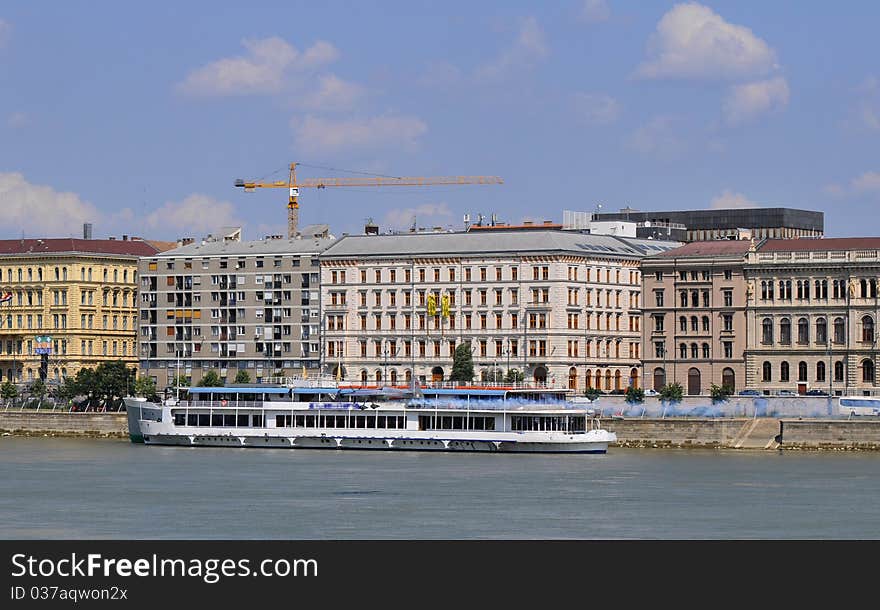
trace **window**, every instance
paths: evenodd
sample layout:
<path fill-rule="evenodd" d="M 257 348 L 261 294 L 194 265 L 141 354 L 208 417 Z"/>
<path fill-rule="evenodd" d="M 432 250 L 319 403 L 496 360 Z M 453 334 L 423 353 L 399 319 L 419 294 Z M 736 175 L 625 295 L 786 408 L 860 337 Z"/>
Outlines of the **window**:
<path fill-rule="evenodd" d="M 653 316 L 654 322 L 654 328 L 655 332 L 664 332 L 664 321 L 665 317 L 661 315 L 656 315 L 658 316 Z"/>
<path fill-rule="evenodd" d="M 826 375 L 826 370 L 825 363 L 821 361 L 816 363 L 816 382 L 824 382 Z"/>
<path fill-rule="evenodd" d="M 664 305 L 664 294 L 663 290 L 655 290 L 655 298 L 656 306 L 659 307 L 663 307 Z"/>
<path fill-rule="evenodd" d="M 783 361 L 780 365 L 780 381 L 786 382 L 790 380 L 789 369 L 789 364 L 787 361 Z"/>
<path fill-rule="evenodd" d="M 798 381 L 804 382 L 807 381 L 807 362 L 801 361 L 798 365 Z"/>
<path fill-rule="evenodd" d="M 769 318 L 765 318 L 762 322 L 762 343 L 768 345 L 772 344 L 774 340 L 773 333 L 773 321 Z"/>
<path fill-rule="evenodd" d="M 844 378 L 844 366 L 842 361 L 836 361 L 834 364 L 834 381 L 838 382 L 842 382 Z"/>
<path fill-rule="evenodd" d="M 800 318 L 798 321 L 798 344 L 805 344 L 809 343 L 809 324 L 807 318 Z"/>
<path fill-rule="evenodd" d="M 725 359 L 729 359 L 733 358 L 733 343 L 729 341 L 722 342 L 724 357 Z"/>
<path fill-rule="evenodd" d="M 845 323 L 843 318 L 839 317 L 834 319 L 834 334 L 833 339 L 835 343 L 841 344 L 845 342 Z"/>
<path fill-rule="evenodd" d="M 723 290 L 723 302 L 725 307 L 733 307 L 733 290 Z"/>
<path fill-rule="evenodd" d="M 827 343 L 827 321 L 823 318 L 819 318 L 816 323 L 816 343 L 823 344 Z"/>
<path fill-rule="evenodd" d="M 791 321 L 787 318 L 783 318 L 780 324 L 780 343 L 785 344 L 791 344 Z"/>
<path fill-rule="evenodd" d="M 862 360 L 862 382 L 867 383 L 873 384 L 875 380 L 875 369 L 873 361 L 869 359 Z"/>
<path fill-rule="evenodd" d="M 869 316 L 864 316 L 861 321 L 862 325 L 862 342 L 871 343 L 874 341 L 874 323 L 873 319 Z"/>
<path fill-rule="evenodd" d="M 723 330 L 726 331 L 733 331 L 733 314 L 722 314 Z"/>

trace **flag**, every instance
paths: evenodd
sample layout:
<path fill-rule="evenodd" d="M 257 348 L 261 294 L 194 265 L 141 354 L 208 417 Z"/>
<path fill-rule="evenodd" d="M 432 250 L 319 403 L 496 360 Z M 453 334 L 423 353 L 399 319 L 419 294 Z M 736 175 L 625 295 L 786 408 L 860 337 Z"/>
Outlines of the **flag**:
<path fill-rule="evenodd" d="M 436 315 L 436 297 L 432 294 L 428 295 L 427 304 L 427 313 L 430 317 Z"/>
<path fill-rule="evenodd" d="M 13 297 L 13 293 L 8 291 L 4 293 L 3 293 L 1 298 L 0 296 L 0 303 L 11 301 Z"/>
<path fill-rule="evenodd" d="M 443 295 L 441 299 L 441 307 L 442 317 L 448 318 L 450 314 L 450 302 L 449 295 Z"/>

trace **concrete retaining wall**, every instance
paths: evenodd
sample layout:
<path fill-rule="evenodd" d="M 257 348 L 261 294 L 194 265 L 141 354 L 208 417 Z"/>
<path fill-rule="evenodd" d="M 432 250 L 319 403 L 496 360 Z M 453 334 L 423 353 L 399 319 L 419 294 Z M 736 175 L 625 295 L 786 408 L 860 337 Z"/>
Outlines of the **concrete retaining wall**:
<path fill-rule="evenodd" d="M 618 439 L 617 446 L 628 447 L 696 447 L 713 448 L 732 447 L 735 440 L 753 420 L 740 418 L 734 419 L 643 419 L 601 419 L 602 427 L 617 434 Z"/>
<path fill-rule="evenodd" d="M 781 421 L 783 449 L 819 449 L 842 450 L 880 450 L 880 420 L 792 420 L 786 419 Z"/>
<path fill-rule="evenodd" d="M 39 436 L 47 435 L 54 436 L 87 436 L 128 438 L 127 422 L 125 413 L 75 413 L 23 410 L 25 411 L 0 411 L 0 433 Z"/>

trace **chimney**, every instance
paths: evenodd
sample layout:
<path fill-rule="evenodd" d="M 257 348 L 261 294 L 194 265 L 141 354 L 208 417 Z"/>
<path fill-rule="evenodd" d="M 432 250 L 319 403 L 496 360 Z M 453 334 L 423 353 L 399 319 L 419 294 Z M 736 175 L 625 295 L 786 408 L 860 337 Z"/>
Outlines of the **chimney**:
<path fill-rule="evenodd" d="M 128 236 L 127 234 L 123 234 L 122 237 L 122 241 L 128 241 Z"/>
<path fill-rule="evenodd" d="M 364 231 L 366 235 L 379 235 L 379 227 L 371 220 L 369 220 L 365 227 Z"/>
<path fill-rule="evenodd" d="M 193 237 L 182 237 L 179 243 L 182 246 L 190 245 L 191 244 L 195 241 Z"/>
<path fill-rule="evenodd" d="M 92 239 L 92 223 L 84 223 L 83 226 L 83 239 Z"/>
<path fill-rule="evenodd" d="M 109 236 L 108 239 L 112 241 L 115 241 L 116 239 L 116 237 L 114 236 Z"/>

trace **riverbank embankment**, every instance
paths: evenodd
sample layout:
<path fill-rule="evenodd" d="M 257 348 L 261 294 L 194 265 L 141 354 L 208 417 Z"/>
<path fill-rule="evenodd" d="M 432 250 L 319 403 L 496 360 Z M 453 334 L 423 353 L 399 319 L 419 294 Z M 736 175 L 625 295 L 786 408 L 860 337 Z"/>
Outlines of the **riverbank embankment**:
<path fill-rule="evenodd" d="M 61 412 L 30 410 L 0 411 L 0 433 L 21 436 L 84 437 L 111 438 L 128 438 L 128 427 L 125 413 Z"/>

